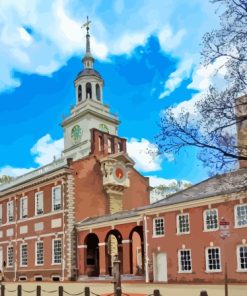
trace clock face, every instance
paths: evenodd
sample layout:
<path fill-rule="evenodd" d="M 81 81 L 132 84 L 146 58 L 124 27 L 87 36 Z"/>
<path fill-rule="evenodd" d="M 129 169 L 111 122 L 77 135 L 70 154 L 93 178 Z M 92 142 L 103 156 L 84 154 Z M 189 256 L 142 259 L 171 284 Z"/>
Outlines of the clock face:
<path fill-rule="evenodd" d="M 109 133 L 109 129 L 108 129 L 107 125 L 103 124 L 100 124 L 99 127 L 100 130 L 104 132 Z"/>
<path fill-rule="evenodd" d="M 126 177 L 126 173 L 123 167 L 119 166 L 116 166 L 114 169 L 114 176 L 116 180 L 120 181 L 124 181 Z"/>
<path fill-rule="evenodd" d="M 82 136 L 82 131 L 79 125 L 76 125 L 72 128 L 71 133 L 71 138 L 73 139 L 74 143 L 78 143 L 80 140 Z"/>

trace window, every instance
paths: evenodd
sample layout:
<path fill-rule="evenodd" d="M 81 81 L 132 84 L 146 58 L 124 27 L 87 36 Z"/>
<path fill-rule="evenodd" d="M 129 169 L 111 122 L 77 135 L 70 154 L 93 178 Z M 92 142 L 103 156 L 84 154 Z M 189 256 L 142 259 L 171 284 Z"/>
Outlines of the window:
<path fill-rule="evenodd" d="M 44 262 L 44 256 L 43 251 L 44 251 L 43 247 L 43 243 L 42 241 L 38 241 L 37 243 L 36 241 L 36 265 L 42 265 Z"/>
<path fill-rule="evenodd" d="M 122 143 L 119 142 L 117 145 L 118 152 L 121 152 L 123 150 L 122 147 Z"/>
<path fill-rule="evenodd" d="M 247 271 L 247 245 L 242 245 L 237 247 L 237 255 L 238 267 L 238 271 Z"/>
<path fill-rule="evenodd" d="M 14 211 L 13 205 L 13 201 L 9 201 L 7 204 L 7 222 L 11 222 L 14 221 L 14 214 L 13 209 Z"/>
<path fill-rule="evenodd" d="M 183 250 L 179 250 L 178 253 L 179 272 L 184 273 L 191 272 L 192 270 L 191 254 L 191 250 L 189 249 L 181 249 Z"/>
<path fill-rule="evenodd" d="M 2 224 L 2 204 L 0 204 L 0 224 Z"/>
<path fill-rule="evenodd" d="M 91 83 L 88 82 L 86 85 L 86 99 L 92 99 L 92 88 Z"/>
<path fill-rule="evenodd" d="M 20 200 L 20 219 L 23 219 L 28 217 L 28 201 L 27 197 L 22 197 Z"/>
<path fill-rule="evenodd" d="M 28 251 L 27 244 L 21 244 L 20 247 L 20 266 L 27 266 L 28 264 Z"/>
<path fill-rule="evenodd" d="M 43 192 L 39 192 L 35 193 L 35 214 L 38 215 L 43 214 Z"/>
<path fill-rule="evenodd" d="M 189 220 L 189 214 L 180 214 L 178 215 L 177 216 L 177 233 L 182 234 L 184 234 L 189 233 L 190 229 Z"/>
<path fill-rule="evenodd" d="M 7 251 L 7 267 L 13 267 L 13 260 L 14 250 L 13 246 L 8 246 Z"/>
<path fill-rule="evenodd" d="M 220 248 L 216 247 L 206 248 L 206 271 L 209 272 L 221 271 L 220 253 Z"/>
<path fill-rule="evenodd" d="M 156 236 L 163 236 L 164 234 L 164 218 L 155 218 L 153 221 L 153 234 L 154 238 Z"/>
<path fill-rule="evenodd" d="M 112 139 L 108 138 L 108 153 L 113 153 L 113 143 Z"/>
<path fill-rule="evenodd" d="M 100 92 L 100 88 L 99 84 L 96 84 L 96 96 L 97 100 L 101 101 L 100 100 L 101 96 Z"/>
<path fill-rule="evenodd" d="M 52 203 L 53 203 L 52 207 L 53 211 L 60 210 L 61 208 L 61 186 L 59 185 L 60 186 L 53 187 L 52 190 Z"/>
<path fill-rule="evenodd" d="M 215 209 L 204 210 L 204 230 L 208 231 L 213 230 L 217 230 L 218 228 L 218 211 L 219 210 Z"/>
<path fill-rule="evenodd" d="M 99 136 L 98 140 L 99 138 L 99 150 L 100 152 L 104 150 L 104 148 L 103 137 L 101 136 Z"/>
<path fill-rule="evenodd" d="M 54 239 L 53 242 L 53 261 L 52 259 L 53 264 L 61 264 L 62 260 L 62 243 L 61 239 Z"/>
<path fill-rule="evenodd" d="M 241 204 L 243 205 L 239 205 L 235 207 L 235 226 L 238 227 L 246 227 L 247 225 L 247 204 Z"/>
<path fill-rule="evenodd" d="M 78 87 L 78 101 L 79 103 L 82 99 L 82 88 L 80 84 Z"/>

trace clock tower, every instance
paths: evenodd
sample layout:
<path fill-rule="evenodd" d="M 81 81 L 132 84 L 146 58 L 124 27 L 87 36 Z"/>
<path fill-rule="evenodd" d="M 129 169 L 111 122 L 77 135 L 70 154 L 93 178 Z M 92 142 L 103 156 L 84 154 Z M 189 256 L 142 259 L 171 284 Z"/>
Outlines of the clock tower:
<path fill-rule="evenodd" d="M 94 69 L 94 58 L 91 52 L 90 43 L 89 24 L 91 23 L 87 17 L 87 22 L 82 26 L 86 28 L 86 49 L 85 54 L 82 60 L 83 68 L 78 74 L 74 82 L 76 97 L 76 105 L 71 108 L 70 115 L 63 120 L 62 124 L 61 124 L 64 130 L 64 154 L 66 158 L 70 157 L 75 160 L 83 157 L 89 154 L 91 150 L 91 134 L 90 130 L 94 128 L 113 135 L 117 135 L 117 130 L 119 123 L 118 117 L 115 115 L 110 113 L 108 106 L 103 104 L 103 90 L 104 82 L 99 72 Z"/>

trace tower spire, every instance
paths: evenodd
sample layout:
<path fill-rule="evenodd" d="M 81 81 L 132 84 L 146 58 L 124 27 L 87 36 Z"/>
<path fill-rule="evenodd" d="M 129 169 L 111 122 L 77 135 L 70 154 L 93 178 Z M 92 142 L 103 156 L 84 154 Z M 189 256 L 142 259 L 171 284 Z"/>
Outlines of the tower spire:
<path fill-rule="evenodd" d="M 85 69 L 92 69 L 93 67 L 93 65 L 94 59 L 91 53 L 90 42 L 89 26 L 91 22 L 87 15 L 87 20 L 83 25 L 81 28 L 87 27 L 86 28 L 86 32 L 87 30 L 86 37 L 86 51 L 82 61 L 84 61 L 83 62 Z"/>

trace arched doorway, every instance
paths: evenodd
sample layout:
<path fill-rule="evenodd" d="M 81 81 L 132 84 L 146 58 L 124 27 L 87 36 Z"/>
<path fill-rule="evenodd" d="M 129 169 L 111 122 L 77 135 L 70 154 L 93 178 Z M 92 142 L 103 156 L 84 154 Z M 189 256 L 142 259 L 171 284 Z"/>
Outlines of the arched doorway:
<path fill-rule="evenodd" d="M 112 269 L 114 256 L 117 255 L 120 261 L 120 273 L 122 273 L 122 262 L 123 258 L 122 254 L 122 237 L 121 233 L 117 230 L 112 230 L 107 233 L 105 241 L 106 243 L 106 263 L 107 271 L 109 275 L 112 275 Z"/>
<path fill-rule="evenodd" d="M 143 227 L 141 226 L 137 226 L 132 229 L 132 230 L 129 237 L 130 241 L 130 268 L 131 274 L 138 275 L 144 275 L 144 252 L 143 233 Z"/>
<path fill-rule="evenodd" d="M 91 233 L 89 234 L 88 234 L 85 240 L 85 245 L 86 243 L 87 247 L 85 250 L 86 254 L 85 259 L 85 268 L 87 276 L 92 277 L 99 276 L 99 248 L 98 243 L 99 245 L 99 240 L 96 234 L 92 233 Z"/>

